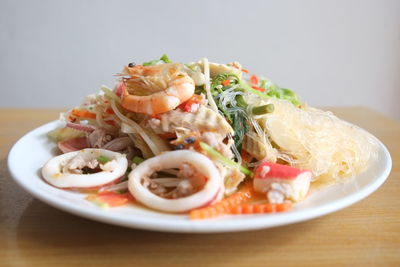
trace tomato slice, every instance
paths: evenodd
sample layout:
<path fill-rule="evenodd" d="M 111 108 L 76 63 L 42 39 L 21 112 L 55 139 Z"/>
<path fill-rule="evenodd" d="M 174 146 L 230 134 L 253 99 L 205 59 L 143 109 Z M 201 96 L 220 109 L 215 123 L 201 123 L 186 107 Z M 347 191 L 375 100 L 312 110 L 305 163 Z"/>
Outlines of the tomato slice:
<path fill-rule="evenodd" d="M 105 191 L 93 196 L 89 196 L 87 199 L 91 201 L 98 202 L 102 203 L 100 204 L 105 204 L 109 207 L 116 207 L 124 205 L 128 203 L 129 202 L 134 200 L 133 196 L 128 192 L 124 193 L 119 193 L 111 191 Z"/>

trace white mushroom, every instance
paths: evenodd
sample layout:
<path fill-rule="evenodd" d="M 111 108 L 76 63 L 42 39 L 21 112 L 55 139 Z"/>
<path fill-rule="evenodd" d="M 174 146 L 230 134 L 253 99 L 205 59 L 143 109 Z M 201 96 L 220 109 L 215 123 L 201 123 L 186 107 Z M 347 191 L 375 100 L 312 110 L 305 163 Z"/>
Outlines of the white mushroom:
<path fill-rule="evenodd" d="M 125 155 L 107 150 L 101 149 L 85 149 L 83 150 L 71 152 L 60 155 L 49 160 L 42 168 L 42 176 L 51 185 L 61 188 L 85 188 L 98 187 L 112 182 L 118 179 L 124 175 L 127 169 L 127 160 Z M 107 162 L 104 162 L 105 158 Z"/>

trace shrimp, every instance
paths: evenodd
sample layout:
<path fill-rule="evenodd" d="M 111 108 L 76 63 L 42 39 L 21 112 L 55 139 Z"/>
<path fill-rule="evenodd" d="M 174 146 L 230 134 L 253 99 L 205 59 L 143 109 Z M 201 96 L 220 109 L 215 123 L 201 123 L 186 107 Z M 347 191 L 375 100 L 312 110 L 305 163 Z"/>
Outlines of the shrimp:
<path fill-rule="evenodd" d="M 138 165 L 129 175 L 129 180 L 128 184 L 129 190 L 136 200 L 151 208 L 167 212 L 184 212 L 196 208 L 211 204 L 221 199 L 223 195 L 224 189 L 223 181 L 218 170 L 212 161 L 205 156 L 197 152 L 190 150 L 178 150 L 164 153 L 158 156 L 149 159 Z M 157 194 L 156 190 L 159 185 L 155 184 L 155 180 L 169 179 L 168 182 L 173 179 L 168 178 L 150 179 L 150 175 L 158 171 L 179 167 L 183 167 L 183 171 L 186 176 L 192 176 L 191 179 L 179 179 L 177 187 L 182 187 L 180 189 L 182 197 L 175 196 L 172 198 L 166 198 L 161 189 Z M 201 184 L 203 186 L 197 190 L 190 190 L 196 187 Z M 188 165 L 195 169 L 188 170 Z M 192 180 L 197 178 L 197 182 Z M 186 192 L 188 189 L 190 193 Z"/>
<path fill-rule="evenodd" d="M 162 64 L 154 66 L 145 66 L 139 65 L 131 68 L 125 67 L 124 72 L 131 77 L 126 79 L 123 85 L 123 89 L 121 105 L 126 109 L 138 113 L 142 113 L 150 115 L 154 115 L 166 112 L 174 109 L 179 105 L 190 98 L 194 94 L 195 86 L 193 79 L 185 72 L 179 63 L 170 63 L 168 64 Z"/>

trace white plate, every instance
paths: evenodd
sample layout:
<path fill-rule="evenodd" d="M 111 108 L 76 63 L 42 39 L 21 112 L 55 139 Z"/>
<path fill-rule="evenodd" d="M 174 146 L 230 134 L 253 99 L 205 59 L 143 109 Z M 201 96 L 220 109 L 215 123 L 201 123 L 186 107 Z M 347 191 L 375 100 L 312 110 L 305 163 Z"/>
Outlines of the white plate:
<path fill-rule="evenodd" d="M 225 232 L 249 230 L 273 227 L 307 220 L 333 212 L 346 207 L 368 196 L 384 183 L 390 172 L 392 163 L 390 155 L 383 143 L 379 142 L 378 160 L 372 163 L 368 169 L 349 183 L 332 186 L 313 193 L 306 201 L 295 205 L 292 211 L 279 214 L 228 216 L 215 219 L 200 221 L 190 221 L 186 215 L 166 214 L 130 205 L 116 208 L 103 209 L 84 199 L 87 195 L 55 188 L 44 182 L 40 174 L 41 167 L 54 155 L 56 146 L 48 140 L 46 134 L 61 124 L 56 121 L 44 125 L 30 132 L 20 139 L 11 149 L 8 159 L 8 165 L 10 172 L 17 183 L 35 197 L 59 209 L 87 218 L 107 223 L 134 228 L 172 232 L 200 233 L 211 232 Z"/>

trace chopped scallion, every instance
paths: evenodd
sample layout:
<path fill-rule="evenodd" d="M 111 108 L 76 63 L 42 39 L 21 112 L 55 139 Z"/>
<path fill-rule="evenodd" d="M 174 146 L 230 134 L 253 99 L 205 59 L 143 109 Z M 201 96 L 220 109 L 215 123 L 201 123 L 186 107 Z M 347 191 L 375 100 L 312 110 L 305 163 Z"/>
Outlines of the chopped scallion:
<path fill-rule="evenodd" d="M 163 54 L 160 58 L 160 59 L 153 60 L 146 62 L 145 62 L 141 65 L 146 66 L 150 66 L 157 65 L 161 63 L 170 63 L 171 61 L 167 55 L 165 54 Z"/>
<path fill-rule="evenodd" d="M 160 59 L 161 60 L 165 62 L 163 63 L 170 63 L 171 62 L 167 55 L 165 54 L 163 54 Z"/>
<path fill-rule="evenodd" d="M 265 105 L 254 107 L 251 110 L 252 114 L 257 115 L 262 115 L 268 113 L 272 113 L 274 110 L 274 105 L 272 104 L 269 104 Z"/>
<path fill-rule="evenodd" d="M 110 161 L 110 158 L 109 158 L 105 156 L 102 155 L 98 157 L 97 160 L 99 163 L 104 164 Z"/>
<path fill-rule="evenodd" d="M 133 163 L 138 164 L 142 163 L 144 160 L 143 158 L 136 156 L 132 159 L 132 161 Z"/>
<path fill-rule="evenodd" d="M 141 65 L 145 66 L 150 66 L 157 65 L 158 64 L 160 60 L 150 60 L 152 61 L 145 62 Z"/>
<path fill-rule="evenodd" d="M 247 175 L 251 175 L 253 174 L 250 170 L 243 166 L 224 156 L 219 152 L 207 144 L 203 142 L 200 142 L 200 147 L 207 153 L 216 160 L 228 166 L 234 167 L 239 169 L 242 173 Z"/>
<path fill-rule="evenodd" d="M 237 107 L 238 106 L 242 108 L 246 108 L 248 105 L 243 96 L 244 95 L 237 95 L 235 99 L 237 103 Z"/>

